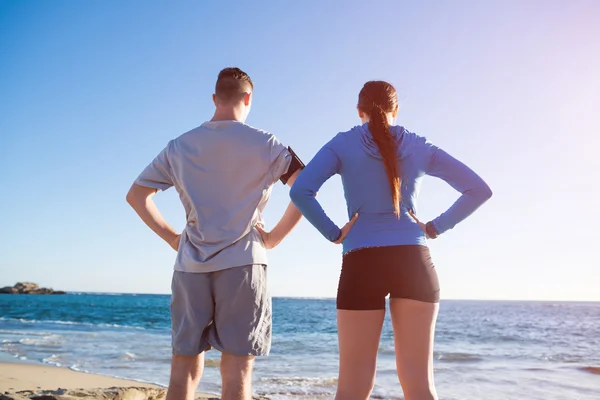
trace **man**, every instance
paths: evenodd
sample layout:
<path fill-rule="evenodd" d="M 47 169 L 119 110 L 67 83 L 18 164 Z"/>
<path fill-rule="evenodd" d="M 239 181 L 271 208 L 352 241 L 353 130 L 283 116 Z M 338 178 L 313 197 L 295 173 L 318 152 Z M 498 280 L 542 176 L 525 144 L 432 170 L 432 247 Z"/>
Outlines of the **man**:
<path fill-rule="evenodd" d="M 211 120 L 169 142 L 167 146 L 141 174 L 134 183 L 127 196 L 127 201 L 150 228 L 178 252 L 173 274 L 171 307 L 173 356 L 167 400 L 193 399 L 203 371 L 205 351 L 213 347 L 221 352 L 222 399 L 227 400 L 251 400 L 251 380 L 254 357 L 268 355 L 271 341 L 271 300 L 267 290 L 267 264 L 266 249 L 274 247 L 291 231 L 302 216 L 291 202 L 281 220 L 271 233 L 263 230 L 262 212 L 268 200 L 273 184 L 279 180 L 291 186 L 304 165 L 291 150 L 285 147 L 271 134 L 243 124 L 251 109 L 253 84 L 248 75 L 238 68 L 226 68 L 219 73 L 213 98 L 216 110 Z M 153 194 L 175 185 L 186 212 L 187 225 L 180 235 L 164 220 L 152 199 Z"/>

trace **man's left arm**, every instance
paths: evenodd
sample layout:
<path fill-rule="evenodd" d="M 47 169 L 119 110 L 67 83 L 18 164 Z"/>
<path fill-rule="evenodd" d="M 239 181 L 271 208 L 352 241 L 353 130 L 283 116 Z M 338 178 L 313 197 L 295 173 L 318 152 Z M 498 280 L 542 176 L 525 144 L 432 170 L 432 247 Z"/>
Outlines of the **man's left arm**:
<path fill-rule="evenodd" d="M 290 233 L 300 220 L 302 215 L 295 205 L 291 202 L 290 202 L 284 214 L 272 231 L 268 232 L 264 231 L 261 226 L 256 227 L 260 234 L 267 249 L 270 249 L 275 247 Z M 286 156 L 290 157 L 288 169 L 279 179 L 279 180 L 291 188 L 302 170 L 305 166 L 300 159 L 292 149 L 287 149 L 288 155 Z"/>

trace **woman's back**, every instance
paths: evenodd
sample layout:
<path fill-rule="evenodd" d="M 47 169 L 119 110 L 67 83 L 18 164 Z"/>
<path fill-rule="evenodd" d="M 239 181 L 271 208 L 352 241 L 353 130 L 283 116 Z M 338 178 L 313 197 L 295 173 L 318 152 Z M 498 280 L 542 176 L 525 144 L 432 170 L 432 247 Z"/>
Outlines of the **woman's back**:
<path fill-rule="evenodd" d="M 391 126 L 390 131 L 397 145 L 397 161 L 401 177 L 399 218 L 395 213 L 391 190 L 382 157 L 367 124 L 338 134 L 321 149 L 300 175 L 292 189 L 291 196 L 304 214 L 329 240 L 334 241 L 339 235 L 339 229 L 325 214 L 314 198 L 314 194 L 331 175 L 341 174 L 349 217 L 358 213 L 359 218 L 344 240 L 344 252 L 366 247 L 402 245 L 426 245 L 426 238 L 424 232 L 410 215 L 409 210 L 417 213 L 417 198 L 422 178 L 426 174 L 443 178 L 463 195 L 448 211 L 433 221 L 438 233 L 448 230 L 471 213 L 491 195 L 489 187 L 469 168 L 423 138 L 399 126 Z"/>
<path fill-rule="evenodd" d="M 357 111 L 363 125 L 337 135 L 323 147 L 299 175 L 290 192 L 293 202 L 305 217 L 330 241 L 344 244 L 344 253 L 336 299 L 340 369 L 336 399 L 345 398 L 368 399 L 375 381 L 378 349 L 388 296 L 394 334 L 398 377 L 406 398 L 436 400 L 437 396 L 433 381 L 433 345 L 440 292 L 440 287 L 435 265 L 426 244 L 426 236 L 433 238 L 453 227 L 473 212 L 491 196 L 491 191 L 482 179 L 469 168 L 423 138 L 392 124 L 398 113 L 397 93 L 392 85 L 383 81 L 368 81 L 359 93 Z M 446 212 L 423 225 L 416 217 L 416 202 L 422 177 L 427 174 L 441 178 L 462 194 Z M 315 196 L 322 184 L 334 174 L 341 174 L 350 221 L 341 229 L 327 216 Z"/>

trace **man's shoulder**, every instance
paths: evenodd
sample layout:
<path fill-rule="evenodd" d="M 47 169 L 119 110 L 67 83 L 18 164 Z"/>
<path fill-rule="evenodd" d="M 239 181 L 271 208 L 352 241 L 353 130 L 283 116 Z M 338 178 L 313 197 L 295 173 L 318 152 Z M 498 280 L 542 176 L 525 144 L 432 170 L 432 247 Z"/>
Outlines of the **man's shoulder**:
<path fill-rule="evenodd" d="M 243 125 L 243 134 L 246 140 L 246 144 L 255 145 L 261 147 L 263 146 L 270 151 L 274 151 L 279 152 L 288 148 L 272 133 L 266 130 L 257 128 L 249 125 Z"/>
<path fill-rule="evenodd" d="M 257 128 L 240 122 L 240 123 L 221 125 L 216 130 L 214 126 L 203 124 L 182 134 L 171 141 L 170 144 L 177 148 L 185 148 L 205 145 L 219 141 L 225 140 L 229 143 L 238 142 L 241 146 L 260 147 L 265 146 L 269 148 L 282 145 L 275 135 L 266 130 Z"/>
<path fill-rule="evenodd" d="M 199 133 L 200 135 L 204 129 L 205 128 L 201 125 L 200 125 L 183 133 L 176 137 L 171 140 L 170 139 L 170 143 L 174 143 L 179 142 L 195 137 L 199 137 Z"/>
<path fill-rule="evenodd" d="M 245 124 L 240 124 L 240 129 L 246 134 L 250 136 L 254 137 L 259 140 L 263 140 L 267 142 L 273 140 L 277 140 L 274 134 L 268 131 L 263 129 L 257 128 L 253 126 Z"/>

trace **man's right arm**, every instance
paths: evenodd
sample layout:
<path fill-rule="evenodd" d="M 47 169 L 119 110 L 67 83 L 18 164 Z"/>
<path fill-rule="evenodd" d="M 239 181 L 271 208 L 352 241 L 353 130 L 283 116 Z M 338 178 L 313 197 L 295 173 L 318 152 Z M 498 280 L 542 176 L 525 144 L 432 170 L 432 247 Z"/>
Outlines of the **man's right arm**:
<path fill-rule="evenodd" d="M 180 236 L 166 221 L 158 209 L 153 199 L 154 194 L 159 190 L 166 190 L 172 186 L 174 179 L 172 175 L 172 170 L 169 158 L 169 154 L 172 148 L 173 142 L 171 141 L 163 151 L 149 164 L 135 181 L 131 187 L 126 197 L 127 201 L 148 227 L 169 244 L 173 249 L 178 250 Z"/>
<path fill-rule="evenodd" d="M 178 250 L 180 235 L 166 221 L 156 206 L 153 197 L 158 189 L 142 186 L 134 183 L 127 194 L 126 199 L 129 204 L 136 212 L 147 226 L 155 232 L 160 237 L 168 243 L 173 249 Z"/>

